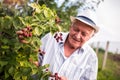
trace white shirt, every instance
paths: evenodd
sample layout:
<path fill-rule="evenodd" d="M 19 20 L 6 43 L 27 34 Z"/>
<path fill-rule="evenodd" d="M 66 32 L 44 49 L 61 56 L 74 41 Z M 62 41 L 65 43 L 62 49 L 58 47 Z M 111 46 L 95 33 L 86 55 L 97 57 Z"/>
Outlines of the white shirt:
<path fill-rule="evenodd" d="M 45 53 L 44 58 L 40 56 L 42 55 L 37 56 L 40 58 L 38 58 L 40 63 L 42 62 L 42 65 L 49 64 L 50 64 L 49 70 L 54 74 L 54 73 L 58 73 L 58 75 L 67 77 L 68 80 L 96 80 L 97 78 L 98 62 L 97 56 L 96 55 L 94 51 L 91 47 L 86 44 L 83 45 L 82 48 L 78 49 L 74 52 L 73 53 L 70 57 L 66 58 L 64 54 L 64 50 L 63 46 L 66 39 L 69 33 L 65 33 L 61 32 L 62 33 L 58 32 L 60 33 L 55 33 L 54 35 L 50 34 L 50 33 L 43 37 L 41 41 L 42 41 L 42 46 L 40 47 Z M 60 37 L 62 38 L 57 38 Z"/>

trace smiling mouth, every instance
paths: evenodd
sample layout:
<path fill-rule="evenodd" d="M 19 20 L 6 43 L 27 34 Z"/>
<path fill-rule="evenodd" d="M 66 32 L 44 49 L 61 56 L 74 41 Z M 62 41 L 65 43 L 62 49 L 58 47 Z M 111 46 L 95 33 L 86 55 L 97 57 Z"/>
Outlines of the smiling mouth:
<path fill-rule="evenodd" d="M 79 40 L 74 37 L 72 37 L 73 40 L 77 42 L 81 42 L 81 39 L 79 39 Z"/>

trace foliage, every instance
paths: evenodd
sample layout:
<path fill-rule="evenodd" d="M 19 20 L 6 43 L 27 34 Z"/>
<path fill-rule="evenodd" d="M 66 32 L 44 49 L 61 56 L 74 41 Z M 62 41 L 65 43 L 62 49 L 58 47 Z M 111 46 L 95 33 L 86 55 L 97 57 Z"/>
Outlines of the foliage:
<path fill-rule="evenodd" d="M 64 1 L 59 3 L 60 0 L 32 0 L 37 2 L 41 5 L 43 5 L 44 4 L 51 9 L 55 10 L 62 21 L 61 26 L 64 28 L 61 30 L 66 31 L 68 31 L 71 21 L 70 20 L 70 16 L 75 16 L 81 11 L 79 11 L 82 7 L 90 9 L 96 9 L 96 6 L 97 8 L 99 4 L 105 0 L 64 0 Z"/>
<path fill-rule="evenodd" d="M 38 75 L 38 79 L 40 79 L 49 80 L 47 79 L 50 74 L 50 72 L 45 70 L 50 66 L 46 64 L 46 65 L 40 67 L 36 67 L 33 63 L 30 63 L 30 60 L 35 61 L 37 60 L 37 56 L 40 45 L 40 38 L 44 35 L 49 32 L 53 33 L 60 30 L 59 29 L 58 24 L 55 23 L 55 18 L 57 17 L 56 12 L 48 8 L 44 5 L 41 6 L 35 3 L 27 4 L 19 10 L 17 7 L 17 9 L 13 9 L 13 7 L 10 8 L 10 7 L 5 8 L 5 5 L 1 5 L 0 8 L 0 47 L 0 79 L 5 80 L 31 80 L 32 78 L 31 74 L 32 75 L 34 74 Z M 20 35 L 19 37 L 18 32 L 24 31 L 24 29 L 26 33 L 32 33 L 32 35 L 30 36 L 24 36 L 26 35 L 22 33 L 22 35 L 21 36 L 25 38 L 20 38 Z M 29 32 L 25 30 L 29 28 L 32 30 L 28 30 L 31 32 Z M 24 13 L 24 7 L 26 11 Z M 23 10 L 22 12 L 20 11 Z M 21 41 L 22 40 L 24 41 Z"/>
<path fill-rule="evenodd" d="M 101 53 L 105 53 L 105 50 L 103 48 L 99 48 L 99 50 Z"/>
<path fill-rule="evenodd" d="M 58 3 L 55 2 L 55 0 L 35 0 L 33 1 L 38 1 L 39 4 L 42 5 L 44 4 L 51 9 L 56 11 L 57 13 L 57 14 L 62 21 L 62 23 L 60 25 L 62 26 L 62 30 L 64 31 L 68 31 L 70 23 L 71 23 L 70 20 L 70 16 L 73 15 L 71 16 L 76 16 L 79 8 L 83 5 L 83 2 L 78 0 L 77 1 L 76 0 L 74 4 L 71 2 L 70 4 L 70 0 L 64 0 L 64 2 L 60 5 L 62 6 L 58 6 Z"/>
<path fill-rule="evenodd" d="M 118 59 L 120 55 L 116 54 L 108 54 L 106 65 L 104 70 L 100 69 L 102 68 L 102 65 L 104 54 L 100 52 L 98 55 L 99 67 L 98 72 L 98 76 L 97 80 L 119 80 L 120 78 L 120 62 L 116 60 L 120 60 Z M 117 55 L 117 59 L 116 57 Z"/>
<path fill-rule="evenodd" d="M 114 55 L 110 54 L 109 58 L 110 58 L 115 61 L 118 61 L 119 63 L 120 59 L 120 54 L 116 54 Z"/>
<path fill-rule="evenodd" d="M 59 30 L 59 25 L 55 23 L 55 20 L 57 16 L 56 13 L 57 11 L 58 16 L 61 18 L 63 23 L 61 24 L 63 27 L 64 31 L 67 31 L 69 26 L 68 26 L 70 22 L 69 18 L 71 14 L 73 16 L 77 14 L 77 10 L 82 4 L 82 3 L 78 1 L 70 6 L 65 6 L 68 4 L 69 0 L 65 0 L 61 6 L 57 8 L 57 4 L 53 1 L 55 0 L 35 0 L 41 5 L 35 4 L 31 4 L 28 2 L 26 2 L 30 0 L 0 0 L 3 1 L 19 1 L 14 3 L 16 4 L 15 5 L 13 4 L 14 2 L 3 2 L 6 4 L 0 4 L 0 47 L 0 79 L 7 80 L 13 80 L 11 79 L 18 80 L 31 80 L 31 75 L 35 74 L 38 75 L 39 80 L 42 77 L 47 80 L 47 79 L 50 74 L 50 72 L 45 70 L 47 69 L 49 65 L 41 66 L 42 67 L 37 67 L 28 61 L 32 59 L 34 61 L 38 59 L 36 57 L 39 49 L 40 43 L 40 38 L 49 32 L 53 33 Z M 23 30 L 29 27 L 33 30 L 27 31 L 26 30 L 27 34 L 32 33 L 32 36 L 25 36 Z M 25 38 L 20 38 L 17 31 L 21 32 L 22 31 L 23 32 L 21 35 Z M 20 1 L 25 1 L 23 2 L 19 2 Z M 60 21 L 58 20 L 57 20 L 58 22 Z M 17 4 L 20 3 L 19 5 Z"/>

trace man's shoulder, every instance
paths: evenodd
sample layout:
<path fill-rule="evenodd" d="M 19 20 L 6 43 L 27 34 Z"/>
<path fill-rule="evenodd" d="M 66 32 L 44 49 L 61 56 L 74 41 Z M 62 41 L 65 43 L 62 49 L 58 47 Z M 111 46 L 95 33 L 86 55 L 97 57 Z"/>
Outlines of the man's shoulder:
<path fill-rule="evenodd" d="M 91 55 L 97 56 L 96 55 L 96 54 L 94 50 L 89 44 L 85 44 L 83 48 L 85 49 L 83 50 Z"/>
<path fill-rule="evenodd" d="M 93 51 L 93 48 L 87 43 L 83 45 L 83 47 L 86 51 L 87 50 Z"/>
<path fill-rule="evenodd" d="M 88 60 L 91 61 L 98 61 L 97 55 L 93 48 L 88 44 L 86 45 L 84 46 L 86 46 L 84 52 L 85 50 L 86 55 L 88 56 Z"/>

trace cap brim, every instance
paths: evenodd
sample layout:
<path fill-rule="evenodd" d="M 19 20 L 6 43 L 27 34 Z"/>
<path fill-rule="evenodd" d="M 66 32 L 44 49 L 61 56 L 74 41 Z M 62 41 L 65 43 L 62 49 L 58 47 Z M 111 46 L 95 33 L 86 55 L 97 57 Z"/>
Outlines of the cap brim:
<path fill-rule="evenodd" d="M 95 31 L 95 33 L 97 33 L 99 29 L 99 27 L 95 25 L 91 24 L 88 22 L 80 18 L 75 17 L 71 16 L 70 17 L 71 22 L 74 22 L 75 18 L 76 19 L 88 25 L 94 29 Z"/>

